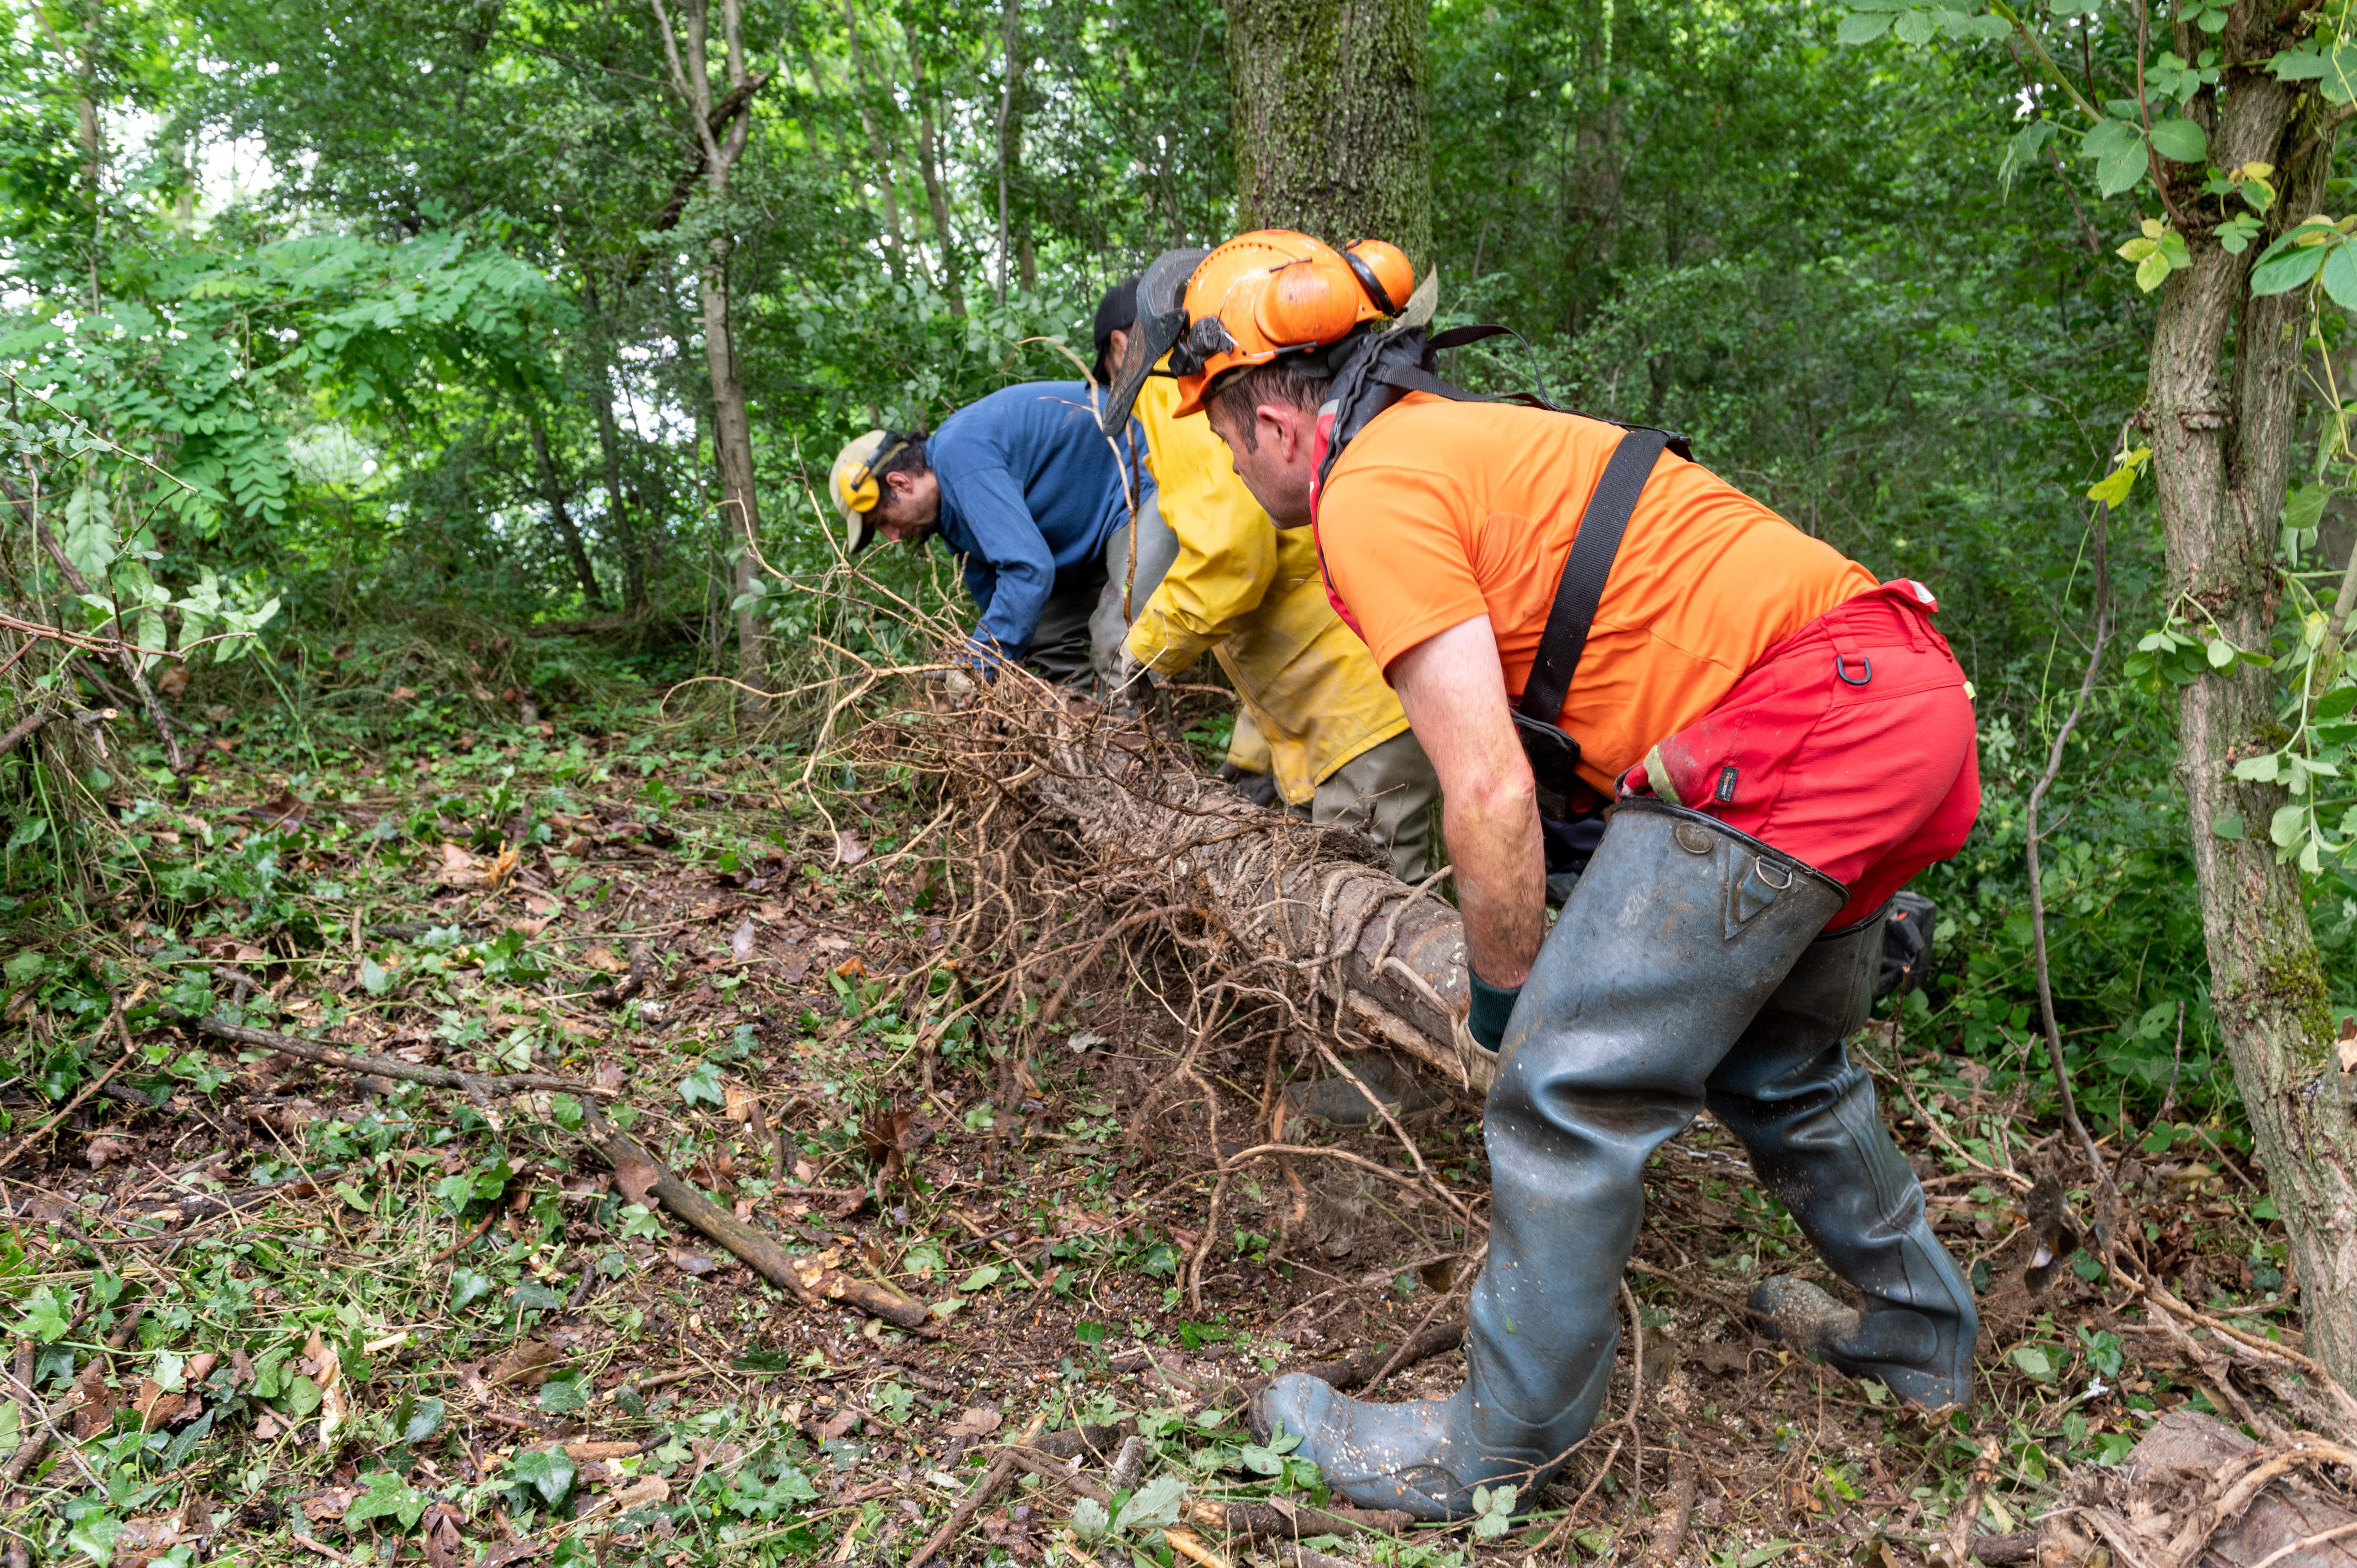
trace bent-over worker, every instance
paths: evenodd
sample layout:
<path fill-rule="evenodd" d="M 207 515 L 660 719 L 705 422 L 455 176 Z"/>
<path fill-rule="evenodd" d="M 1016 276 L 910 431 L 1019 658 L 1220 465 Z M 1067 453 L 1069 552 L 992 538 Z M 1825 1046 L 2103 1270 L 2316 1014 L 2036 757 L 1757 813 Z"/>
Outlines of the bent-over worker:
<path fill-rule="evenodd" d="M 1302 1374 L 1278 1379 L 1255 1407 L 1260 1427 L 1291 1432 L 1340 1496 L 1433 1519 L 1466 1517 L 1476 1485 L 1518 1484 L 1531 1499 L 1590 1426 L 1605 1394 L 1620 1335 L 1615 1293 L 1640 1226 L 1646 1159 L 1706 1107 L 1745 1143 L 1760 1183 L 1783 1201 L 1857 1306 L 1790 1277 L 1763 1282 L 1752 1299 L 1785 1341 L 1933 1410 L 1968 1399 L 1976 1318 L 1972 1294 L 1925 1219 L 1923 1194 L 1843 1043 L 1866 1020 L 1888 900 L 1913 874 L 1961 847 L 1980 797 L 1971 696 L 1920 584 L 1886 583 L 1673 449 L 1666 435 L 1542 408 L 1468 399 L 1437 380 L 1406 257 L 1377 242 L 1340 252 L 1301 234 L 1263 231 L 1150 267 L 1138 301 L 1148 346 L 1176 341 L 1181 417 L 1206 410 L 1245 483 L 1281 527 L 1314 527 L 1330 589 L 1394 686 L 1439 777 L 1471 968 L 1471 1033 L 1499 1054 L 1483 1128 L 1494 1189 L 1490 1248 L 1469 1302 L 1466 1385 L 1448 1401 L 1362 1403 Z M 1542 800 L 1558 813 L 1587 790 L 1618 801 L 1554 929 L 1544 922 Z"/>
<path fill-rule="evenodd" d="M 1239 695 L 1238 741 L 1228 755 L 1244 776 L 1239 786 L 1265 805 L 1279 800 L 1319 822 L 1357 828 L 1388 853 L 1394 875 L 1414 882 L 1427 874 L 1438 782 L 1401 708 L 1364 646 L 1333 612 L 1318 574 L 1314 543 L 1303 532 L 1279 532 L 1231 469 L 1224 448 L 1201 420 L 1177 420 L 1178 389 L 1167 373 L 1150 376 L 1142 361 L 1135 370 L 1136 425 L 1143 429 L 1154 489 L 1137 514 L 1136 577 L 1130 583 L 1130 621 L 1123 626 L 1122 591 L 1130 548 L 1118 530 L 1108 550 L 1111 573 L 1100 607 L 1100 646 L 1123 634 L 1135 664 L 1162 676 L 1178 676 L 1211 650 Z M 1132 277 L 1107 291 L 1095 318 L 1099 379 L 1110 384 L 1133 348 L 1135 283 Z"/>
<path fill-rule="evenodd" d="M 833 464 L 829 488 L 845 524 L 847 552 L 856 553 L 877 536 L 920 549 L 936 532 L 961 562 L 964 579 L 981 612 L 968 651 L 980 667 L 1016 660 L 1059 683 L 1086 685 L 1094 678 L 1089 620 L 1107 575 L 1106 542 L 1129 514 L 1124 477 L 1112 445 L 1101 433 L 1085 382 L 1039 382 L 1008 386 L 957 411 L 932 435 L 874 430 L 846 445 Z"/>

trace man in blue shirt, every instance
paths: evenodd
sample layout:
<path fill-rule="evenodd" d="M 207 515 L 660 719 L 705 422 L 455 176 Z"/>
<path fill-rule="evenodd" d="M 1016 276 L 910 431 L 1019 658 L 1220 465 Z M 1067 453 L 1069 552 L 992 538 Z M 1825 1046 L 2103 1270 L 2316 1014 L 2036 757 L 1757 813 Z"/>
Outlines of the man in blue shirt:
<path fill-rule="evenodd" d="M 1132 490 L 1152 489 L 1151 474 L 1121 461 L 1101 432 L 1085 382 L 1041 382 L 1009 386 L 958 411 L 933 434 L 874 431 L 849 444 L 836 458 L 829 481 L 853 553 L 877 536 L 920 548 L 936 531 L 961 560 L 965 582 L 982 613 L 970 647 L 983 661 L 1020 661 L 1059 683 L 1086 684 L 1099 670 L 1110 670 L 1115 649 L 1092 650 L 1089 621 L 1109 573 L 1125 570 L 1126 563 L 1108 561 L 1108 542 L 1131 514 Z"/>

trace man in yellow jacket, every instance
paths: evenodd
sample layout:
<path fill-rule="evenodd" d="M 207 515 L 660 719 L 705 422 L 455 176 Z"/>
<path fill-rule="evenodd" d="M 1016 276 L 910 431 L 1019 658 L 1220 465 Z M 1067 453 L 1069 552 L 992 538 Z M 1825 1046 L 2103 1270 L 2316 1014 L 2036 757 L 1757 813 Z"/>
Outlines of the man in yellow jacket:
<path fill-rule="evenodd" d="M 1431 808 L 1439 796 L 1438 779 L 1365 645 L 1342 623 L 1328 600 L 1309 530 L 1279 532 L 1232 471 L 1227 449 L 1200 419 L 1176 420 L 1177 383 L 1160 375 L 1149 377 L 1135 405 L 1156 488 L 1137 516 L 1136 576 L 1130 585 L 1126 650 L 1138 667 L 1167 677 L 1182 673 L 1209 649 L 1227 673 L 1242 702 L 1229 758 L 1245 793 L 1329 822 L 1358 827 L 1389 853 L 1394 875 L 1418 881 L 1430 871 Z M 1097 380 L 1108 384 L 1134 334 L 1135 278 L 1109 289 L 1096 315 Z M 1127 543 L 1116 534 L 1107 552 L 1114 569 L 1099 616 L 1121 616 Z"/>

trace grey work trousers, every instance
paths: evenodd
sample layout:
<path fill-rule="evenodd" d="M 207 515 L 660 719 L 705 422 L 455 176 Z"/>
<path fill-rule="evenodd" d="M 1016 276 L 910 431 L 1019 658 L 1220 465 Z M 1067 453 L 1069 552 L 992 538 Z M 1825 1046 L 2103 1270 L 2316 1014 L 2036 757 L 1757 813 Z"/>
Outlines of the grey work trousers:
<path fill-rule="evenodd" d="M 1106 576 L 1090 622 L 1090 639 L 1098 675 L 1108 693 L 1117 688 L 1126 631 L 1145 607 L 1177 558 L 1179 545 L 1174 531 L 1162 520 L 1157 493 L 1148 495 L 1135 515 L 1137 543 L 1135 580 L 1129 596 L 1129 617 L 1123 616 L 1123 586 L 1129 575 L 1130 524 L 1116 529 L 1107 542 Z"/>
<path fill-rule="evenodd" d="M 1405 881 L 1419 881 L 1428 875 L 1434 837 L 1433 812 L 1442 795 L 1437 774 L 1412 732 L 1405 732 L 1358 754 L 1319 783 L 1308 806 L 1289 808 L 1318 823 L 1356 828 L 1390 855 L 1392 874 Z M 1235 788 L 1257 803 L 1274 808 L 1282 805 L 1273 777 L 1260 773 L 1243 773 L 1235 779 Z"/>
<path fill-rule="evenodd" d="M 1118 621 L 1121 575 L 1127 569 L 1126 524 L 1109 538 L 1103 556 L 1085 570 L 1073 572 L 1052 590 L 1034 630 L 1025 666 L 1052 683 L 1086 688 L 1110 674 L 1119 656 L 1123 629 Z M 1114 612 L 1114 622 L 1106 623 L 1101 610 L 1109 595 Z"/>

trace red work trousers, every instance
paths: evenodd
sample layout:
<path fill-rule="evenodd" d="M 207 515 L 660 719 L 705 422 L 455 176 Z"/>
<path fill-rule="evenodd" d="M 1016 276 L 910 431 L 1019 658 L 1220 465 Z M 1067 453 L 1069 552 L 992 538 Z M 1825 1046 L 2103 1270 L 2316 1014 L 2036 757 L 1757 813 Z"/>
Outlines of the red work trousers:
<path fill-rule="evenodd" d="M 1980 803 L 1975 721 L 1964 676 L 1944 639 L 1930 624 L 1937 602 L 1921 585 L 1900 579 L 1841 605 L 1769 650 L 1714 710 L 1661 743 L 1620 781 L 1622 793 L 1651 793 L 1711 815 L 1823 871 L 1849 889 L 1850 900 L 1828 925 L 1833 929 L 1863 920 L 1922 868 L 1955 854 L 1974 824 Z"/>

